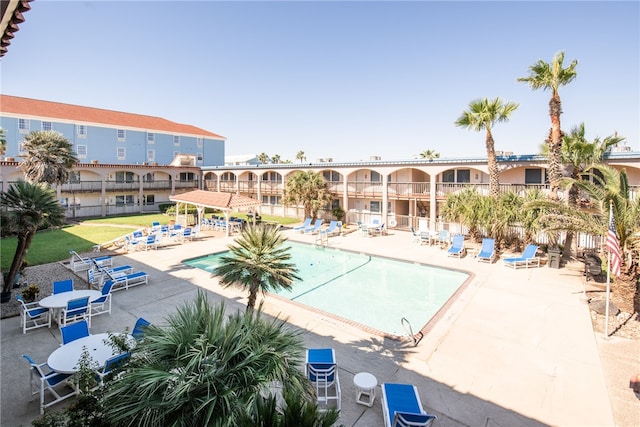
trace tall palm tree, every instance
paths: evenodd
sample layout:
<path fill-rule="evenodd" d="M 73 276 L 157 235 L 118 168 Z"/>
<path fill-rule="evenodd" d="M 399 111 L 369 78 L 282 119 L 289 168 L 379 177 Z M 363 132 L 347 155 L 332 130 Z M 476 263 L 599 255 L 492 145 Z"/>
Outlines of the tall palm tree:
<path fill-rule="evenodd" d="M 238 286 L 249 290 L 249 296 L 247 306 L 247 311 L 251 311 L 255 306 L 258 292 L 276 291 L 280 289 L 290 289 L 295 279 L 300 280 L 295 265 L 288 262 L 291 258 L 289 246 L 283 246 L 287 240 L 277 227 L 260 223 L 262 224 L 250 224 L 241 231 L 241 235 L 235 240 L 235 244 L 228 245 L 230 254 L 221 258 L 221 263 L 212 274 L 219 276 L 220 284 L 225 287 L 232 286 Z"/>
<path fill-rule="evenodd" d="M 302 398 L 311 398 L 309 384 L 300 368 L 303 362 L 304 344 L 300 333 L 288 329 L 286 321 L 278 318 L 265 318 L 259 310 L 242 313 L 237 311 L 229 315 L 223 303 L 212 307 L 201 290 L 194 300 L 186 303 L 166 319 L 164 327 L 150 327 L 146 329 L 144 338 L 132 351 L 131 363 L 126 372 L 120 379 L 108 383 L 104 398 L 106 415 L 113 425 L 148 426 L 237 426 L 273 381 L 279 381 L 284 387 Z"/>
<path fill-rule="evenodd" d="M 287 179 L 283 193 L 282 202 L 286 205 L 301 204 L 304 208 L 304 214 L 305 218 L 311 217 L 315 218 L 319 209 L 325 208 L 331 199 L 331 195 L 328 190 L 326 181 L 319 173 L 312 171 L 300 171 Z"/>
<path fill-rule="evenodd" d="M 517 81 L 528 83 L 532 90 L 551 90 L 551 98 L 549 102 L 549 113 L 551 121 L 551 127 L 546 143 L 549 148 L 549 177 L 551 189 L 550 195 L 553 199 L 557 199 L 560 181 L 563 177 L 561 163 L 561 155 L 562 135 L 560 116 L 562 112 L 561 103 L 561 99 L 558 91 L 560 87 L 568 84 L 574 80 L 577 75 L 576 68 L 578 63 L 577 60 L 572 60 L 568 67 L 563 68 L 564 56 L 564 51 L 559 51 L 554 57 L 551 63 L 539 60 L 529 68 L 529 77 L 518 78 Z"/>
<path fill-rule="evenodd" d="M 269 162 L 270 160 L 269 156 L 266 153 L 262 152 L 262 153 L 258 155 L 258 160 L 263 164 L 265 164 Z"/>
<path fill-rule="evenodd" d="M 281 156 L 277 154 L 275 154 L 271 156 L 271 162 L 274 164 L 279 164 L 281 161 Z"/>
<path fill-rule="evenodd" d="M 440 153 L 436 152 L 437 151 L 430 149 L 428 149 L 420 153 L 420 158 L 432 160 L 440 157 Z"/>
<path fill-rule="evenodd" d="M 585 126 L 583 122 L 580 125 L 573 127 L 568 134 L 563 135 L 563 140 L 561 148 L 561 159 L 563 164 L 568 166 L 570 170 L 569 177 L 575 181 L 580 180 L 585 172 L 587 167 L 596 164 L 601 164 L 605 154 L 609 152 L 611 147 L 625 140 L 625 138 L 614 135 L 606 137 L 601 140 L 598 136 L 592 141 L 588 141 L 585 136 Z M 563 257 L 568 260 L 571 255 L 574 234 L 572 231 L 568 231 L 565 238 Z M 569 206 L 577 207 L 578 203 L 578 187 L 575 185 L 571 185 L 568 192 L 567 202 Z M 548 156 L 548 146 L 546 146 L 542 153 Z"/>
<path fill-rule="evenodd" d="M 519 104 L 511 102 L 506 102 L 498 98 L 492 100 L 484 99 L 472 101 L 469 105 L 469 109 L 463 112 L 455 123 L 456 126 L 472 130 L 479 132 L 484 130 L 486 134 L 485 139 L 490 180 L 490 195 L 496 199 L 499 195 L 499 170 L 495 152 L 495 145 L 491 129 L 496 123 L 508 121 L 511 114 L 518 108 Z"/>
<path fill-rule="evenodd" d="M 296 155 L 296 159 L 300 161 L 301 163 L 306 160 L 306 157 L 304 151 L 298 151 Z"/>
<path fill-rule="evenodd" d="M 33 131 L 25 137 L 22 147 L 26 154 L 20 166 L 25 175 L 26 182 L 45 182 L 51 184 L 61 184 L 67 181 L 71 169 L 77 162 L 77 158 L 73 151 L 73 147 L 69 140 L 60 133 L 55 131 Z"/>
<path fill-rule="evenodd" d="M 2 217 L 3 226 L 17 235 L 17 246 L 11 266 L 3 285 L 3 292 L 10 292 L 15 278 L 26 255 L 37 230 L 45 226 L 51 226 L 61 225 L 64 218 L 64 210 L 57 200 L 56 195 L 54 191 L 40 184 L 31 184 L 23 181 L 19 181 L 10 186 L 8 190 L 0 195 L 0 210 Z"/>

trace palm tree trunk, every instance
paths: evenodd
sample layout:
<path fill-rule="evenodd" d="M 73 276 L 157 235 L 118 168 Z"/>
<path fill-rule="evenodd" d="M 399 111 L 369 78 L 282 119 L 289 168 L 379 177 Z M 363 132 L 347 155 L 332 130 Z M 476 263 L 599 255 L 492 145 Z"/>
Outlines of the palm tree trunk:
<path fill-rule="evenodd" d="M 14 281 L 33 238 L 36 232 L 26 231 L 27 232 L 17 234 L 17 247 L 9 272 L 3 285 L 3 292 L 7 292 L 11 291 Z"/>
<path fill-rule="evenodd" d="M 491 196 L 496 200 L 499 196 L 499 170 L 496 157 L 495 150 L 494 142 L 491 131 L 487 126 L 486 135 L 486 147 L 487 153 L 490 184 L 489 191 Z"/>
<path fill-rule="evenodd" d="M 554 93 L 549 103 L 549 112 L 552 126 L 551 126 L 549 138 L 547 142 L 549 146 L 549 169 L 550 193 L 550 197 L 554 200 L 558 200 L 559 183 L 562 178 L 561 159 L 561 154 L 562 134 L 560 121 L 561 107 L 561 100 L 557 93 Z"/>

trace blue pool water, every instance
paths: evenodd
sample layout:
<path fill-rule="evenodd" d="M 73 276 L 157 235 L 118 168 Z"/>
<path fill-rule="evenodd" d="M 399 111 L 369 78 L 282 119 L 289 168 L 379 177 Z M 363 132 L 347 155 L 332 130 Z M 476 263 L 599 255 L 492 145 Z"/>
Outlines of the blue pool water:
<path fill-rule="evenodd" d="M 468 273 L 368 255 L 293 242 L 286 242 L 291 248 L 291 262 L 296 265 L 301 281 L 296 281 L 291 291 L 279 290 L 278 295 L 352 321 L 391 335 L 407 335 L 401 323 L 402 317 L 409 319 L 415 334 L 427 323 L 469 277 Z M 211 272 L 216 268 L 220 256 L 227 255 L 227 251 L 202 257 L 186 260 L 185 264 Z"/>

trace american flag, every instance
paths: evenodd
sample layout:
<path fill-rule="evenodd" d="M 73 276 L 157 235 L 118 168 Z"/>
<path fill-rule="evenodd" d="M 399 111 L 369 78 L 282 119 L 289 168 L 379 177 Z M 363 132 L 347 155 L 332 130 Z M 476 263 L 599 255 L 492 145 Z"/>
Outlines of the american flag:
<path fill-rule="evenodd" d="M 618 239 L 617 234 L 615 228 L 615 222 L 612 209 L 610 211 L 610 217 L 609 228 L 606 239 L 606 247 L 610 254 L 610 270 L 616 277 L 620 276 L 621 262 L 621 253 Z"/>

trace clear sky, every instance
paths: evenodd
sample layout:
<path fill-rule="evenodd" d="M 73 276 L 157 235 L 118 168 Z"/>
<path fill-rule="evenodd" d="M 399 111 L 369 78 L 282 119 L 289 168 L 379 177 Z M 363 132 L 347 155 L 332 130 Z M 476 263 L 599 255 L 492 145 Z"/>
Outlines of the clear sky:
<path fill-rule="evenodd" d="M 297 151 L 304 151 L 308 161 L 330 156 L 336 161 L 368 160 L 372 155 L 387 160 L 409 159 L 430 148 L 446 157 L 485 156 L 484 134 L 455 127 L 454 122 L 474 99 L 499 97 L 520 104 L 509 122 L 494 126 L 495 149 L 522 154 L 538 153 L 550 126 L 548 114 L 549 92 L 532 90 L 515 79 L 529 75 L 529 67 L 540 59 L 550 62 L 556 52 L 565 50 L 565 65 L 577 58 L 577 79 L 560 90 L 563 110 L 562 127 L 565 132 L 584 121 L 588 138 L 605 137 L 617 131 L 635 151 L 640 151 L 640 5 L 639 1 L 611 2 L 433 1 L 393 2 L 339 1 L 227 2 L 209 1 L 71 2 L 36 0 L 0 63 L 2 93 L 7 94 L 156 116 L 194 125 L 227 137 L 226 155 L 265 153 L 294 161 Z"/>

